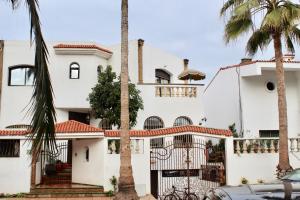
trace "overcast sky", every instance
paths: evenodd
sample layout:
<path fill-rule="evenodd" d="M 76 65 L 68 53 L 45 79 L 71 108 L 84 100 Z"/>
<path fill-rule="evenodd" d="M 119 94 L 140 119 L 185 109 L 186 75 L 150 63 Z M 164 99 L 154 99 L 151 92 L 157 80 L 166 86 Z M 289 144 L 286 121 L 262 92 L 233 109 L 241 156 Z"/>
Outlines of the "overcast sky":
<path fill-rule="evenodd" d="M 223 0 L 212 0 L 208 1 L 196 0 L 129 0 L 129 23 L 130 39 L 134 39 L 143 38 L 147 43 L 172 53 L 182 58 L 186 58 L 190 59 L 190 66 L 206 73 L 208 82 L 219 67 L 239 63 L 240 59 L 246 56 L 244 48 L 246 41 L 242 39 L 226 46 L 223 40 L 224 20 L 219 17 L 219 10 L 223 4 Z M 40 0 L 40 12 L 42 24 L 42 29 L 46 40 L 57 41 L 91 41 L 106 45 L 120 43 L 120 10 L 121 0 Z M 19 7 L 18 10 L 12 11 L 7 1 L 0 1 L 0 39 L 9 40 L 29 40 L 29 20 L 26 8 L 23 2 Z M 263 54 L 259 53 L 255 58 L 262 59 L 268 59 L 272 57 L 273 51 L 271 48 Z"/>

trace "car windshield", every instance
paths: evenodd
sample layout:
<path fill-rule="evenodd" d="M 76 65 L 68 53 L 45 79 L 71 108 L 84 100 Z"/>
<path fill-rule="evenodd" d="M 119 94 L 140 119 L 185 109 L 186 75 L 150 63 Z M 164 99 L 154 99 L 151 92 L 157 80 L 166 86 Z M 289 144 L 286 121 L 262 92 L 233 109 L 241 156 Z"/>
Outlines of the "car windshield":
<path fill-rule="evenodd" d="M 296 181 L 300 181 L 300 169 L 295 169 L 297 170 L 293 170 L 293 171 L 282 178 L 280 179 L 283 180 Z"/>

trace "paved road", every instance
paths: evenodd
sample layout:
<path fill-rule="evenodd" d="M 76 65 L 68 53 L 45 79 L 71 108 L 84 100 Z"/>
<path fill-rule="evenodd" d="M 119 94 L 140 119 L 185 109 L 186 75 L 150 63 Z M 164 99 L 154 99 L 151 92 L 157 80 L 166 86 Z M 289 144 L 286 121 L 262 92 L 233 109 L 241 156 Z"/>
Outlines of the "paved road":
<path fill-rule="evenodd" d="M 80 197 L 76 198 L 3 198 L 3 200 L 35 200 L 39 199 L 46 200 L 80 200 L 78 199 L 83 200 L 111 200 L 114 198 L 108 197 Z"/>

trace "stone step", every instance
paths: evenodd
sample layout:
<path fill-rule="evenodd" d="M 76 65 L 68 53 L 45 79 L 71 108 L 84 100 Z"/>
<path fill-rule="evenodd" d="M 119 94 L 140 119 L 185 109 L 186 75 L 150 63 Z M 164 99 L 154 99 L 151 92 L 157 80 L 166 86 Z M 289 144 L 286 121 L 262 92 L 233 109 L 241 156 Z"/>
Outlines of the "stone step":
<path fill-rule="evenodd" d="M 40 188 L 35 188 L 35 189 L 31 191 L 31 193 L 36 194 L 67 194 L 74 194 L 91 193 L 104 193 L 104 190 L 102 186 L 93 186 L 89 187 L 78 187 L 68 188 L 58 187 Z"/>
<path fill-rule="evenodd" d="M 26 194 L 26 197 L 29 198 L 75 198 L 92 197 L 106 197 L 107 195 L 106 193 L 102 192 L 73 192 L 71 193 L 32 193 Z"/>
<path fill-rule="evenodd" d="M 48 185 L 65 184 L 71 184 L 72 180 L 71 182 L 71 179 L 45 179 L 42 181 L 43 184 Z"/>

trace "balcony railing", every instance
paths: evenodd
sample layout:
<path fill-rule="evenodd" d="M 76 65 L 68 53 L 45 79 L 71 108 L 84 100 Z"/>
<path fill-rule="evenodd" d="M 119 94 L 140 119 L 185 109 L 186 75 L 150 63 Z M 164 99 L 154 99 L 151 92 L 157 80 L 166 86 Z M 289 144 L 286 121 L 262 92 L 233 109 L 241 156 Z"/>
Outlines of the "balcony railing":
<path fill-rule="evenodd" d="M 252 139 L 236 138 L 238 139 L 234 139 L 234 153 L 239 154 L 260 153 L 277 153 L 279 148 L 279 138 L 260 138 Z M 290 138 L 289 141 L 289 151 L 292 152 L 300 152 L 300 138 Z"/>
<path fill-rule="evenodd" d="M 172 86 L 156 86 L 155 89 L 155 93 L 156 97 L 189 97 L 193 98 L 197 97 L 197 87 L 192 87 Z"/>

